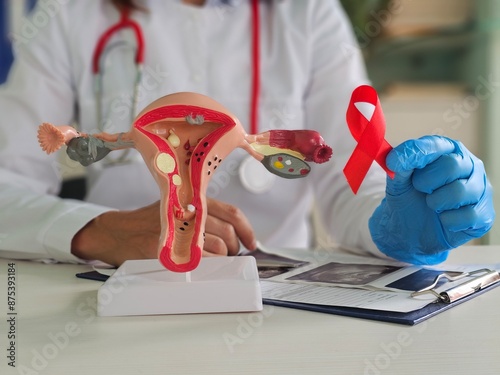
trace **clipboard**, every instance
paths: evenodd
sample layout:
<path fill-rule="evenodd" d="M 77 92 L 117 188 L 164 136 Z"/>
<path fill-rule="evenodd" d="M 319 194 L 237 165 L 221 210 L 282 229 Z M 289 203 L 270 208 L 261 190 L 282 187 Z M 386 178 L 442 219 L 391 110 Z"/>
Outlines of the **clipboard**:
<path fill-rule="evenodd" d="M 464 302 L 468 301 L 493 289 L 500 285 L 500 275 L 498 271 L 484 268 L 473 271 L 459 273 L 458 275 L 445 272 L 436 276 L 432 283 L 426 287 L 416 291 L 411 294 L 414 297 L 426 294 L 434 295 L 435 301 L 430 303 L 424 307 L 410 312 L 399 312 L 338 306 L 322 305 L 307 303 L 277 300 L 263 298 L 263 303 L 269 305 L 329 314 L 393 323 L 412 326 L 420 323 L 454 307 Z M 94 270 L 93 271 L 80 273 L 76 274 L 77 277 L 87 279 L 100 281 L 104 281 L 110 276 Z M 468 277 L 468 280 L 443 291 L 439 292 L 435 289 L 441 280 L 445 279 L 451 281 L 456 281 Z"/>
<path fill-rule="evenodd" d="M 500 285 L 500 275 L 498 271 L 487 269 L 480 269 L 472 272 L 465 272 L 457 276 L 444 273 L 437 276 L 432 284 L 427 287 L 412 293 L 412 297 L 417 297 L 424 294 L 431 294 L 436 297 L 435 301 L 430 303 L 424 307 L 407 313 L 337 306 L 321 305 L 269 299 L 263 298 L 263 304 L 298 309 L 316 312 L 338 315 L 406 325 L 415 325 L 464 302 L 468 301 Z M 463 283 L 441 292 L 437 292 L 434 288 L 443 278 L 453 281 L 466 277 L 473 277 Z"/>

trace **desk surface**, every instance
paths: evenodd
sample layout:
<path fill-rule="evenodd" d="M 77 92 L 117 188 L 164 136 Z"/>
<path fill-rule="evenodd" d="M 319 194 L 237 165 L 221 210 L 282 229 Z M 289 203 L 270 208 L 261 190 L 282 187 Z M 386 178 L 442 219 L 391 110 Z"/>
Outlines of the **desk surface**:
<path fill-rule="evenodd" d="M 371 374 L 497 374 L 500 368 L 500 314 L 499 309 L 500 287 L 413 327 L 269 306 L 259 313 L 244 313 L 106 318 L 96 316 L 96 292 L 101 283 L 76 278 L 75 273 L 89 270 L 88 266 L 66 265 L 48 265 L 15 260 L 16 274 L 16 369 L 9 367 L 8 334 L 10 330 L 7 297 L 8 260 L 0 260 L 0 374 L 124 374 Z M 498 263 L 500 259 L 500 246 L 477 247 L 453 250 L 449 263 Z"/>

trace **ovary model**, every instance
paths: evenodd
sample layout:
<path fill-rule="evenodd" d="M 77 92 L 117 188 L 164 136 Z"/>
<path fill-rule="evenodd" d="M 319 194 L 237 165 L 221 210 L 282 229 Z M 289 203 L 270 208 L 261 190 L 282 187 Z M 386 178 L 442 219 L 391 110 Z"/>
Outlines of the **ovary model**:
<path fill-rule="evenodd" d="M 161 234 L 159 242 L 158 258 L 165 268 L 175 272 L 189 272 L 198 266 L 202 254 L 206 216 L 206 191 L 209 180 L 226 156 L 237 147 L 242 148 L 259 161 L 272 173 L 285 178 L 305 177 L 311 171 L 306 161 L 322 163 L 330 159 L 332 151 L 317 131 L 305 130 L 272 130 L 258 134 L 246 134 L 238 119 L 220 104 L 208 97 L 194 93 L 176 93 L 161 98 L 153 102 L 138 115 L 129 132 L 116 134 L 100 133 L 91 135 L 79 132 L 69 126 L 56 126 L 46 123 L 40 125 L 38 132 L 39 143 L 44 151 L 51 154 L 65 144 L 70 157 L 85 166 L 101 159 L 113 150 L 135 148 L 139 151 L 160 188 L 161 196 Z"/>

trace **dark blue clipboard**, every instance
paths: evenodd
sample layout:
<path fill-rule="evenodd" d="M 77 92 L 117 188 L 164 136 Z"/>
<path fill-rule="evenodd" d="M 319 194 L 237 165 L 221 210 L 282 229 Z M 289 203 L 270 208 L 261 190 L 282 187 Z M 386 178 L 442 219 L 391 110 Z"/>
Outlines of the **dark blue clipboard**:
<path fill-rule="evenodd" d="M 321 305 L 275 300 L 267 299 L 263 299 L 264 304 L 310 311 L 351 317 L 393 323 L 407 325 L 415 325 L 471 299 L 472 299 L 500 285 L 500 283 L 496 283 L 479 290 L 470 295 L 451 303 L 437 302 L 432 303 L 420 309 L 406 313 L 357 308 Z"/>

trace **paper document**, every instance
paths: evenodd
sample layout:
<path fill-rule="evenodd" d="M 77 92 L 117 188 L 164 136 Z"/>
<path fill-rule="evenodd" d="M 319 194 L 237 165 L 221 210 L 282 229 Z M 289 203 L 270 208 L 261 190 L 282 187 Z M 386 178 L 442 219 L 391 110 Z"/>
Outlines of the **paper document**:
<path fill-rule="evenodd" d="M 458 277 L 457 281 L 440 280 L 434 288 L 438 293 L 463 283 L 468 278 L 464 273 L 487 267 L 473 265 L 465 266 L 461 265 L 441 267 L 420 267 L 368 257 L 364 257 L 341 254 L 332 253 L 320 262 L 309 261 L 301 266 L 272 268 L 268 267 L 258 267 L 261 278 L 262 295 L 264 299 L 329 306 L 349 307 L 398 312 L 408 312 L 420 309 L 436 301 L 436 297 L 431 294 L 414 297 L 410 296 L 414 291 L 423 289 L 433 284 L 437 277 L 445 272 L 453 277 Z M 500 264 L 487 266 L 491 269 L 500 269 Z"/>

